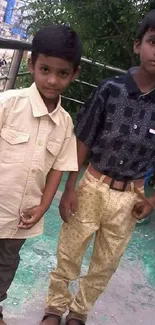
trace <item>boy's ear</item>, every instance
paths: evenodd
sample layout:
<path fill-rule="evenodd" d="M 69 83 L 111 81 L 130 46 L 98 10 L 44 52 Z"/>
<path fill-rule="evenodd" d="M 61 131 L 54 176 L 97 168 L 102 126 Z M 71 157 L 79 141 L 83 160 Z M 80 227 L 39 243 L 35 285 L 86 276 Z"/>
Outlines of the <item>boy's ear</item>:
<path fill-rule="evenodd" d="M 34 68 L 32 62 L 32 60 L 33 59 L 29 58 L 27 63 L 28 69 L 32 75 L 34 72 Z"/>
<path fill-rule="evenodd" d="M 141 45 L 140 40 L 138 40 L 138 39 L 134 41 L 134 45 L 133 48 L 134 54 L 139 54 L 140 53 L 140 49 Z"/>
<path fill-rule="evenodd" d="M 72 81 L 73 81 L 79 76 L 81 69 L 80 65 L 74 73 L 73 72 Z"/>

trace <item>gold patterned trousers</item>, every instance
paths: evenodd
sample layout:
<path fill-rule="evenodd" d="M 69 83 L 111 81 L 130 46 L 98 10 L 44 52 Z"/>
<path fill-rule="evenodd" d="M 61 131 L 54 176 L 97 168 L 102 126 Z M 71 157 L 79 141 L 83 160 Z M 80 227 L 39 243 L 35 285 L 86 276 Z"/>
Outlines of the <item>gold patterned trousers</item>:
<path fill-rule="evenodd" d="M 54 313 L 61 316 L 69 308 L 72 317 L 85 321 L 87 317 L 88 312 L 92 307 L 106 286 L 111 277 L 117 268 L 121 257 L 130 238 L 132 230 L 135 228 L 136 221 L 132 216 L 132 210 L 138 198 L 134 190 L 122 192 L 111 189 L 104 182 L 105 175 L 99 180 L 94 178 L 87 170 L 78 185 L 78 210 L 74 217 L 70 218 L 69 222 L 62 225 L 59 242 L 57 256 L 57 267 L 55 271 L 51 273 L 46 312 L 49 313 Z M 79 277 L 79 290 L 73 298 L 68 287 L 70 281 L 77 279 L 80 274 L 82 260 L 86 249 L 90 243 L 94 233 L 95 235 L 95 240 L 89 268 L 87 275 Z"/>

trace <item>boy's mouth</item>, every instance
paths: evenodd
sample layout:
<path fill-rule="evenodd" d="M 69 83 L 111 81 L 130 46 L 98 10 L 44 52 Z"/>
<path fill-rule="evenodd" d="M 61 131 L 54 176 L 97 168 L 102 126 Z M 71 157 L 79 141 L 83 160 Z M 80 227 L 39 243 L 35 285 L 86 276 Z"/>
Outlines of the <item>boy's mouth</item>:
<path fill-rule="evenodd" d="M 150 60 L 149 63 L 150 61 L 151 65 L 155 66 L 155 60 Z"/>
<path fill-rule="evenodd" d="M 44 90 L 49 93 L 52 94 L 56 94 L 60 93 L 60 89 L 56 89 L 46 88 Z"/>

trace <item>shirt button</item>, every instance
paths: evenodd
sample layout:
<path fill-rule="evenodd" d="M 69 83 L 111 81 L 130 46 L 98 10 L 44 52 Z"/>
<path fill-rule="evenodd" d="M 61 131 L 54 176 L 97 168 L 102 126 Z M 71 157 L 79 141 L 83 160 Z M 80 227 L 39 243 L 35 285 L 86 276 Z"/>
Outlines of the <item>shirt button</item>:
<path fill-rule="evenodd" d="M 32 173 L 35 174 L 36 172 L 36 170 L 34 169 L 32 169 Z"/>
<path fill-rule="evenodd" d="M 123 164 L 123 160 L 121 160 L 120 163 L 121 166 Z"/>
<path fill-rule="evenodd" d="M 41 146 L 43 145 L 43 142 L 42 141 L 38 141 L 38 145 Z"/>
<path fill-rule="evenodd" d="M 28 192 L 29 191 L 25 192 L 25 196 L 26 196 L 30 193 Z"/>
<path fill-rule="evenodd" d="M 135 130 L 139 127 L 135 124 L 133 127 Z"/>

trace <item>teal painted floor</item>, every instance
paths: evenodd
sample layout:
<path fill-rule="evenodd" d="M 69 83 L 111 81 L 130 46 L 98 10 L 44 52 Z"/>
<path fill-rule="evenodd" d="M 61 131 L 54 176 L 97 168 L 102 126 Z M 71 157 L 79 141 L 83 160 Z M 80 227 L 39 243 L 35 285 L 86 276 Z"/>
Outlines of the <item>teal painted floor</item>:
<path fill-rule="evenodd" d="M 97 303 L 90 316 L 89 321 L 89 325 L 103 324 L 108 325 L 135 325 L 139 324 L 150 325 L 155 325 L 155 311 L 155 216 L 152 216 L 150 224 L 137 226 L 135 231 L 123 257 L 117 272 L 113 277 L 108 287 Z M 27 240 L 21 252 L 21 262 L 17 274 L 8 294 L 8 298 L 4 304 L 5 316 L 9 325 L 37 325 L 43 313 L 45 294 L 47 290 L 49 273 L 56 265 L 56 249 L 58 237 L 58 233 L 61 222 L 58 212 L 59 199 L 55 198 L 52 205 L 47 213 L 45 217 L 45 226 L 43 235 L 36 238 Z M 85 257 L 82 272 L 86 271 L 88 265 L 91 252 L 91 246 Z M 58 190 L 62 191 L 66 176 L 65 174 Z M 77 283 L 72 285 L 73 290 L 76 290 Z"/>

